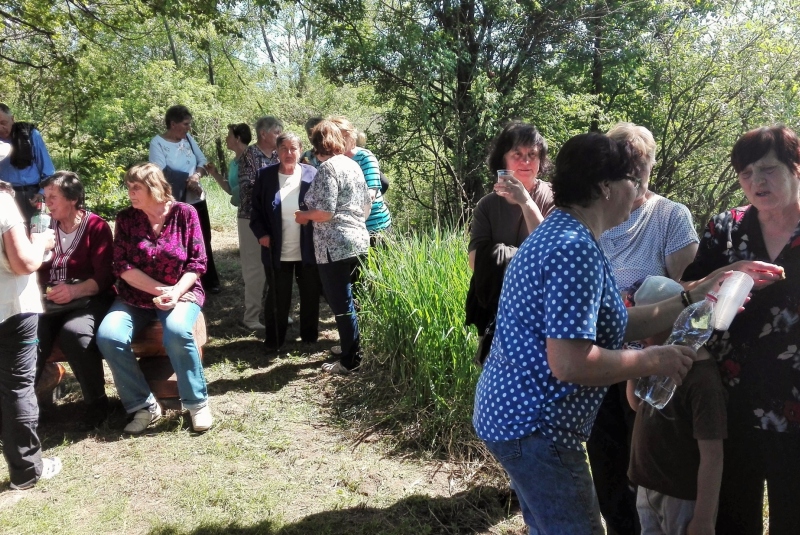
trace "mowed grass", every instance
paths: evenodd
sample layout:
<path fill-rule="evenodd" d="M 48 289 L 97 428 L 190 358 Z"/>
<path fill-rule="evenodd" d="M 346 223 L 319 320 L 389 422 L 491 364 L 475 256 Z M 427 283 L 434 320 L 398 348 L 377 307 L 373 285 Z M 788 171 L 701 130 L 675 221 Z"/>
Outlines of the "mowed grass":
<path fill-rule="evenodd" d="M 416 450 L 398 448 L 399 435 L 370 433 L 364 407 L 351 411 L 353 395 L 368 387 L 375 371 L 345 378 L 324 376 L 318 370 L 337 338 L 334 322 L 324 302 L 320 341 L 316 346 L 291 342 L 276 358 L 263 355 L 260 340 L 238 325 L 243 313 L 243 287 L 239 266 L 234 209 L 214 184 L 207 184 L 214 231 L 215 258 L 223 280 L 223 293 L 209 297 L 205 310 L 209 334 L 204 357 L 215 426 L 202 436 L 192 432 L 186 414 L 173 410 L 144 436 L 129 437 L 120 432 L 126 420 L 107 372 L 107 391 L 115 402 L 115 412 L 101 429 L 88 433 L 76 432 L 74 422 L 82 413 L 79 388 L 73 379 L 67 382 L 67 395 L 43 411 L 39 430 L 46 456 L 59 456 L 65 465 L 62 473 L 27 492 L 8 491 L 6 465 L 0 462 L 0 533 L 119 534 L 401 534 L 522 533 L 522 520 L 509 509 L 506 486 L 482 482 L 472 476 L 470 464 L 428 459 Z"/>

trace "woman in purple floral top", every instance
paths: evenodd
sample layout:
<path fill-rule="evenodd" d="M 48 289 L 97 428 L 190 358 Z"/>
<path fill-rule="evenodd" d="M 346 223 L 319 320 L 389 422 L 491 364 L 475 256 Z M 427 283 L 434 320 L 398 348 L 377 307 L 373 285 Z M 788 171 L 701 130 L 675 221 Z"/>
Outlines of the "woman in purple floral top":
<path fill-rule="evenodd" d="M 751 204 L 724 212 L 714 217 L 705 228 L 695 261 L 685 269 L 682 280 L 693 281 L 719 270 L 742 269 L 747 261 L 758 270 L 750 273 L 757 281 L 751 300 L 743 312 L 736 317 L 727 332 L 716 332 L 705 347 L 716 360 L 729 394 L 728 415 L 728 438 L 724 444 L 724 463 L 716 533 L 762 534 L 764 486 L 766 480 L 769 497 L 769 534 L 774 535 L 800 533 L 800 413 L 800 235 L 800 142 L 794 132 L 782 126 L 752 130 L 739 139 L 733 149 L 731 159 L 744 193 Z M 765 281 L 778 279 L 774 284 L 765 287 Z"/>
<path fill-rule="evenodd" d="M 165 349 L 176 372 L 179 393 L 184 407 L 189 410 L 194 430 L 199 432 L 208 430 L 212 424 L 205 379 L 198 349 L 193 337 L 193 327 L 205 298 L 199 277 L 206 271 L 206 253 L 197 213 L 191 206 L 173 200 L 170 187 L 159 167 L 150 163 L 132 167 L 126 175 L 125 180 L 132 206 L 119 213 L 116 219 L 113 272 L 119 279 L 119 296 L 98 329 L 97 342 L 111 369 L 120 399 L 132 418 L 124 431 L 130 434 L 139 434 L 161 416 L 161 409 L 150 389 L 131 349 L 131 342 L 135 334 L 156 317 L 163 325 Z"/>

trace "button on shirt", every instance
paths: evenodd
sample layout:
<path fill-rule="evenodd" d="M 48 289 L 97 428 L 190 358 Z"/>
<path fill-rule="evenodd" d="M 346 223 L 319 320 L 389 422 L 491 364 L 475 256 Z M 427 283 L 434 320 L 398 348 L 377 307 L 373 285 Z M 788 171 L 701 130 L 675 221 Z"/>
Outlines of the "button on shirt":
<path fill-rule="evenodd" d="M 554 377 L 547 361 L 546 338 L 591 340 L 598 346 L 609 349 L 620 349 L 627 322 L 627 313 L 614 279 L 611 266 L 587 228 L 566 212 L 555 209 L 521 246 L 506 271 L 498 312 L 495 337 L 477 386 L 473 422 L 478 436 L 484 441 L 506 441 L 525 437 L 537 431 L 566 447 L 583 451 L 582 443 L 588 439 L 599 406 L 607 387 L 589 387 L 560 381 Z"/>

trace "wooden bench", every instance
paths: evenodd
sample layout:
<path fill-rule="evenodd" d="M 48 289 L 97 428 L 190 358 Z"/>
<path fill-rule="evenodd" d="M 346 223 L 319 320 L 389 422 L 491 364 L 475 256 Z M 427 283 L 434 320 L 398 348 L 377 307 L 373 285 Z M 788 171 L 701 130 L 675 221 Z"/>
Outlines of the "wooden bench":
<path fill-rule="evenodd" d="M 132 343 L 132 349 L 139 362 L 140 367 L 154 395 L 164 404 L 164 400 L 174 400 L 179 398 L 176 375 L 163 345 L 163 329 L 160 321 L 154 320 L 137 334 Z M 51 370 L 43 370 L 42 383 L 46 374 L 58 374 L 56 386 L 63 377 L 63 368 L 57 363 L 66 361 L 66 357 L 62 352 L 56 338 L 53 350 L 45 366 L 49 366 Z M 201 361 L 203 357 L 203 347 L 207 341 L 206 323 L 202 311 L 196 320 L 193 331 Z M 41 393 L 40 397 L 49 395 L 47 393 Z M 166 404 L 173 406 L 175 402 Z"/>

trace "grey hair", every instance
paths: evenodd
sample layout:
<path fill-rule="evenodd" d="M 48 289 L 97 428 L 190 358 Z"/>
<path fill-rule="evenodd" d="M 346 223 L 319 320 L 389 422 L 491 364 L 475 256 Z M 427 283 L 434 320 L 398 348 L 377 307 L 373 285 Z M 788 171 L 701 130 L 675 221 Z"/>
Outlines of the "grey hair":
<path fill-rule="evenodd" d="M 280 120 L 273 116 L 265 116 L 258 119 L 255 124 L 255 129 L 257 134 L 261 132 L 268 132 L 272 130 L 277 130 L 278 134 L 282 133 L 283 129 L 283 124 Z"/>

